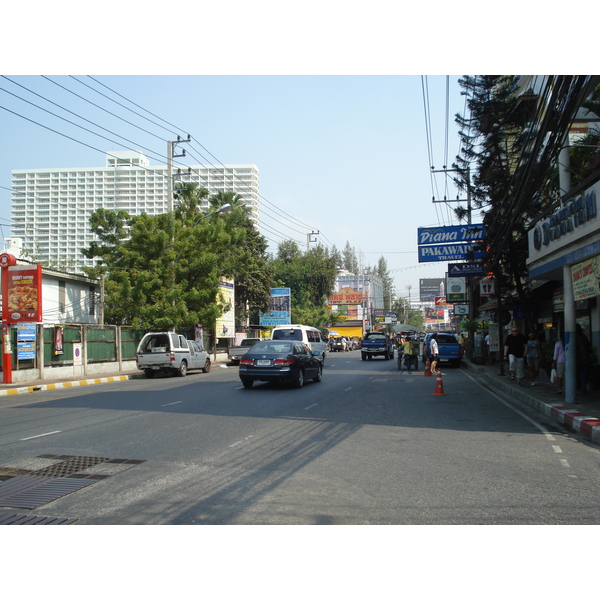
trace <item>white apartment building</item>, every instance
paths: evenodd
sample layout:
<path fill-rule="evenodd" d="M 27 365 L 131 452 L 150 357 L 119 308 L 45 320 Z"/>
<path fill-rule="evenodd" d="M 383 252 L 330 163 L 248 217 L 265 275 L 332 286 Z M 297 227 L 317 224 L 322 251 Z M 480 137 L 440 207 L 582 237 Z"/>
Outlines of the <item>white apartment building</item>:
<path fill-rule="evenodd" d="M 146 156 L 136 151 L 111 151 L 106 154 L 106 166 L 88 168 L 20 169 L 12 172 L 11 238 L 22 238 L 25 254 L 42 262 L 64 265 L 72 272 L 79 272 L 83 266 L 93 266 L 93 262 L 84 258 L 80 250 L 89 246 L 97 238 L 89 229 L 89 218 L 96 209 L 125 210 L 132 216 L 143 214 L 154 215 L 168 212 L 167 192 L 167 166 L 151 166 Z M 250 210 L 250 216 L 257 225 L 259 221 L 259 172 L 255 164 L 218 166 L 194 165 L 183 168 L 173 167 L 173 190 L 179 185 L 191 182 L 207 189 L 211 195 L 218 192 L 235 192 L 241 196 Z"/>

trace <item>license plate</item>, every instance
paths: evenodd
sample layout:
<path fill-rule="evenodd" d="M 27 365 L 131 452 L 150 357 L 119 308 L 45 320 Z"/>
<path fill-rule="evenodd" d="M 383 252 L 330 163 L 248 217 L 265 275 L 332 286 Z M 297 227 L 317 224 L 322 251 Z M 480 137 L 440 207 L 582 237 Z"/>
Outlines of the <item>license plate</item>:
<path fill-rule="evenodd" d="M 257 360 L 256 361 L 256 366 L 270 366 L 271 364 L 271 360 L 265 360 L 259 359 Z"/>

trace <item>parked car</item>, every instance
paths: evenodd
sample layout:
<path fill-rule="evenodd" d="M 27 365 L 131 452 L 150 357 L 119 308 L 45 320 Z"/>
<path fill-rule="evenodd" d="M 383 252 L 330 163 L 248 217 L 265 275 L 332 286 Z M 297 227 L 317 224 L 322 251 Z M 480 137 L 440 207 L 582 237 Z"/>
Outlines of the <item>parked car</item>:
<path fill-rule="evenodd" d="M 439 355 L 439 364 L 450 364 L 457 367 L 461 366 L 462 351 L 456 335 L 452 333 L 445 333 L 437 333 L 437 340 Z M 428 357 L 431 362 L 430 344 L 432 333 L 428 333 L 426 337 L 423 346 L 423 362 L 425 363 Z"/>
<path fill-rule="evenodd" d="M 241 357 L 253 346 L 260 341 L 260 338 L 246 338 L 242 339 L 240 345 L 231 347 L 228 350 L 228 357 L 230 361 L 235 364 L 238 364 Z"/>
<path fill-rule="evenodd" d="M 200 369 L 207 374 L 210 370 L 211 364 L 208 353 L 202 350 L 194 340 L 188 340 L 183 336 L 173 332 L 152 332 L 145 335 L 139 343 L 136 356 L 136 367 L 144 372 L 147 378 L 152 378 L 156 372 L 162 372 L 169 375 L 174 374 L 185 377 L 189 369 Z"/>
<path fill-rule="evenodd" d="M 239 374 L 240 380 L 245 388 L 251 388 L 255 381 L 280 382 L 287 382 L 300 389 L 308 378 L 316 382 L 321 382 L 323 366 L 319 356 L 313 353 L 309 347 L 302 342 L 290 341 L 269 340 L 258 342 L 240 359 Z"/>

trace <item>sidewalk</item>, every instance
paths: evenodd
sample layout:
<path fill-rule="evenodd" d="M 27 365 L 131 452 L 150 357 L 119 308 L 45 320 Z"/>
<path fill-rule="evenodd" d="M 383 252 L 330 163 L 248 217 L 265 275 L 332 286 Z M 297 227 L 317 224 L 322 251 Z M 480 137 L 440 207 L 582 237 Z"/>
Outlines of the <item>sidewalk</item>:
<path fill-rule="evenodd" d="M 578 393 L 576 398 L 577 404 L 566 404 L 564 394 L 558 394 L 556 384 L 552 384 L 545 372 L 540 372 L 537 385 L 532 386 L 527 371 L 522 381 L 522 386 L 517 385 L 516 380 L 511 382 L 507 365 L 504 366 L 504 376 L 500 375 L 500 364 L 488 365 L 478 365 L 465 358 L 463 364 L 470 373 L 482 379 L 484 383 L 493 391 L 499 391 L 510 396 L 517 403 L 525 404 L 549 417 L 554 421 L 579 434 L 594 444 L 600 445 L 600 390 L 590 390 L 586 395 Z"/>
<path fill-rule="evenodd" d="M 471 374 L 476 376 L 493 391 L 499 391 L 510 396 L 515 402 L 527 405 L 544 414 L 551 419 L 584 437 L 589 441 L 600 446 L 600 390 L 593 390 L 584 395 L 578 395 L 576 404 L 565 404 L 564 395 L 558 395 L 556 385 L 551 383 L 545 373 L 540 373 L 538 385 L 532 387 L 527 373 L 522 382 L 524 386 L 518 386 L 515 381 L 511 381 L 506 366 L 504 370 L 505 376 L 500 376 L 500 365 L 478 365 L 465 358 L 463 365 Z M 141 371 L 118 372 L 101 377 L 77 380 L 69 379 L 22 382 L 10 384 L 0 383 L 0 401 L 6 396 L 42 391 L 93 385 L 144 377 Z M 213 369 L 216 365 L 225 365 L 229 362 L 226 354 L 211 355 Z"/>

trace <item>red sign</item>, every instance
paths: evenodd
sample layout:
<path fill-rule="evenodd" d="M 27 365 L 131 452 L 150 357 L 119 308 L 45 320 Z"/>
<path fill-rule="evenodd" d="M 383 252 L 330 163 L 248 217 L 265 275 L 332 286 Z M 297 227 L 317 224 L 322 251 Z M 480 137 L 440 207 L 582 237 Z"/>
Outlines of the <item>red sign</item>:
<path fill-rule="evenodd" d="M 2 278 L 2 319 L 4 323 L 42 322 L 42 268 L 40 264 L 33 266 L 11 266 L 3 269 Z"/>
<path fill-rule="evenodd" d="M 362 304 L 363 300 L 363 295 L 361 292 L 357 292 L 351 288 L 344 288 L 339 292 L 332 294 L 329 298 L 329 305 L 358 305 Z"/>

